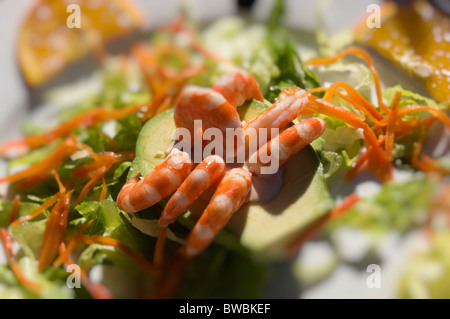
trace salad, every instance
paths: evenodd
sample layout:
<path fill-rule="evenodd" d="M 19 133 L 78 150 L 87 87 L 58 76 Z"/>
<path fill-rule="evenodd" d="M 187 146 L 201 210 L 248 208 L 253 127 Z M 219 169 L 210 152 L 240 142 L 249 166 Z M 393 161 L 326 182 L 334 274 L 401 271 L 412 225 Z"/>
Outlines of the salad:
<path fill-rule="evenodd" d="M 87 14 L 92 21 L 87 31 L 77 33 L 73 43 L 101 34 L 89 46 L 101 61 L 101 68 L 90 81 L 50 89 L 44 97 L 60 110 L 52 127 L 29 121 L 24 127 L 24 138 L 0 144 L 0 154 L 7 162 L 7 170 L 0 181 L 9 187 L 0 199 L 0 298 L 259 298 L 271 277 L 271 264 L 290 259 L 292 275 L 301 286 L 311 287 L 329 277 L 341 262 L 356 265 L 366 257 L 381 260 L 380 246 L 390 235 L 405 236 L 414 231 L 423 233 L 427 247 L 413 254 L 397 280 L 396 298 L 449 298 L 450 294 L 449 164 L 448 149 L 444 150 L 450 124 L 448 90 L 442 80 L 448 60 L 441 60 L 449 46 L 432 40 L 437 55 L 417 54 L 406 39 L 396 42 L 391 32 L 359 25 L 356 32 L 331 36 L 320 26 L 317 32 L 317 51 L 304 50 L 294 32 L 283 26 L 284 1 L 276 1 L 270 19 L 262 24 L 243 17 L 223 18 L 199 29 L 187 14 L 153 32 L 148 40 L 134 43 L 128 53 L 113 56 L 103 51 L 104 44 L 121 32 L 101 25 L 94 9 Z M 20 61 L 26 82 L 31 86 L 41 86 L 64 68 L 62 63 L 48 70 L 49 59 L 57 55 L 67 63 L 77 60 L 86 52 L 43 48 L 33 51 L 28 46 L 33 18 L 42 2 L 32 11 L 20 39 Z M 422 78 L 429 91 L 427 97 L 400 84 L 385 87 L 368 46 Z M 143 18 L 128 1 L 112 1 L 111 16 L 125 11 L 128 21 L 121 31 L 130 32 Z M 383 21 L 393 29 L 413 8 L 388 2 L 383 8 Z M 209 156 L 205 155 L 208 128 L 227 136 L 229 128 L 235 128 L 232 147 L 218 145 Z M 367 243 L 356 258 L 342 243 L 352 232 L 357 241 Z M 279 129 L 274 133 L 267 133 L 264 142 L 259 138 L 252 152 L 250 129 Z M 449 17 L 435 9 L 436 18 L 423 21 L 447 29 Z M 324 258 L 312 262 L 307 256 L 321 251 L 318 243 L 326 246 Z M 416 13 L 430 8 L 422 1 L 415 1 Z M 195 146 L 198 131 L 194 123 L 200 119 L 200 146 Z M 388 50 L 386 41 L 394 42 L 398 49 Z M 239 149 L 244 153 L 242 162 L 230 161 L 239 158 Z M 194 146 L 180 148 L 182 142 L 193 142 Z M 180 138 L 179 128 L 192 135 Z M 263 173 L 274 164 L 276 170 Z M 398 38 L 407 37 L 398 30 Z M 193 148 L 200 149 L 199 159 Z"/>

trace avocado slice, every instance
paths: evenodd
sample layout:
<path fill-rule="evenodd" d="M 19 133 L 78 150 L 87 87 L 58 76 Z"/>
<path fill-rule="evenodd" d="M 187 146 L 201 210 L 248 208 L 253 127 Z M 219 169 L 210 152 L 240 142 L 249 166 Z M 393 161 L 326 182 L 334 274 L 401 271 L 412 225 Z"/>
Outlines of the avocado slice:
<path fill-rule="evenodd" d="M 323 173 L 323 168 L 314 149 L 309 145 L 297 154 L 285 165 L 283 175 L 283 185 L 278 195 L 272 200 L 265 204 L 247 204 L 235 213 L 224 231 L 216 239 L 216 243 L 241 251 L 245 250 L 259 261 L 273 261 L 285 258 L 288 245 L 301 235 L 313 222 L 328 213 L 333 206 L 334 202 L 327 188 Z M 175 126 L 173 118 L 173 108 L 148 121 L 142 130 L 137 141 L 136 158 L 133 163 L 129 176 L 133 176 L 138 172 L 145 176 L 168 155 Z M 188 228 L 192 227 L 196 218 L 208 204 L 200 199 L 190 209 L 190 211 L 179 217 L 178 222 Z M 250 120 L 263 112 L 267 105 L 260 102 L 254 101 L 238 108 L 242 120 Z M 144 230 L 139 225 L 139 214 L 133 217 L 133 225 L 139 229 Z"/>
<path fill-rule="evenodd" d="M 128 178 L 129 179 L 139 173 L 144 177 L 166 158 L 170 151 L 170 148 L 172 144 L 172 137 L 176 128 L 174 118 L 173 109 L 169 109 L 148 121 L 140 131 L 136 145 L 136 156 L 129 171 Z"/>

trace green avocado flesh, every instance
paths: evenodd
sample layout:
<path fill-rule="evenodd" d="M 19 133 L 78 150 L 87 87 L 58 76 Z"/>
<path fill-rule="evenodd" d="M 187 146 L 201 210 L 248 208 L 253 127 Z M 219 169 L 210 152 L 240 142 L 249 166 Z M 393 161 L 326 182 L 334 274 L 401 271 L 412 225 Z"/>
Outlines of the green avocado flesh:
<path fill-rule="evenodd" d="M 278 195 L 271 202 L 264 204 L 247 204 L 234 214 L 223 233 L 217 237 L 216 243 L 229 247 L 242 246 L 237 249 L 248 251 L 256 259 L 262 261 L 271 261 L 285 258 L 287 247 L 297 238 L 316 220 L 327 214 L 333 206 L 333 201 L 326 186 L 323 175 L 323 168 L 313 148 L 309 146 L 301 151 L 286 163 L 283 174 L 283 185 Z M 151 172 L 155 166 L 162 162 L 168 154 L 172 143 L 171 139 L 175 130 L 175 126 L 173 118 L 173 108 L 149 120 L 143 128 L 137 141 L 136 158 L 129 173 L 129 177 L 139 173 L 144 176 Z M 267 105 L 255 101 L 238 108 L 242 120 L 251 120 L 264 111 Z M 194 223 L 195 216 L 200 214 L 208 203 L 200 199 L 191 207 L 189 212 L 179 217 L 179 223 L 190 228 Z M 133 225 L 141 230 L 146 227 L 139 227 L 138 218 L 134 217 Z M 229 242 L 237 242 L 236 246 Z"/>

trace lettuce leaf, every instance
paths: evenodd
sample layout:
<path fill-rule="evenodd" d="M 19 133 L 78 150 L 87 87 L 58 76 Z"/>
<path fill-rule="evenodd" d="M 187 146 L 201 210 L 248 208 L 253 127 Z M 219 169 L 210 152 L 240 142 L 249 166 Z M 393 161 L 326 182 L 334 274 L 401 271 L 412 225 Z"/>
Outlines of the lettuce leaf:
<path fill-rule="evenodd" d="M 114 143 L 121 152 L 131 151 L 135 151 L 136 147 L 136 143 L 137 139 L 142 127 L 142 123 L 135 114 L 133 114 L 119 120 L 115 122 L 115 129 L 116 133 L 113 138 Z"/>
<path fill-rule="evenodd" d="M 8 227 L 10 219 L 13 202 L 11 201 L 7 201 L 0 198 L 0 227 L 4 228 Z M 29 214 L 39 207 L 39 205 L 33 203 L 21 201 L 19 206 L 18 217 L 21 217 Z M 37 217 L 37 219 L 42 219 L 41 217 Z M 42 216 L 45 216 L 45 213 L 43 213 Z"/>
<path fill-rule="evenodd" d="M 328 86 L 332 83 L 337 82 L 344 82 L 352 86 L 370 102 L 372 99 L 372 87 L 374 83 L 373 78 L 367 66 L 362 63 L 356 62 L 348 62 L 338 61 L 325 67 L 314 68 L 315 73 L 319 79 L 322 86 Z M 347 102 L 336 96 L 333 103 L 339 106 L 350 108 L 353 111 L 355 111 Z"/>
<path fill-rule="evenodd" d="M 388 105 L 390 105 L 397 91 L 402 93 L 402 98 L 400 102 L 400 107 L 408 105 L 424 105 L 438 109 L 443 110 L 450 110 L 450 105 L 443 103 L 438 103 L 432 99 L 423 96 L 417 93 L 405 89 L 400 85 L 399 85 L 385 89 L 383 93 L 383 97 L 388 101 Z"/>
<path fill-rule="evenodd" d="M 137 105 L 146 103 L 151 99 L 151 94 L 148 88 L 144 83 L 143 75 L 137 62 L 130 59 L 126 60 L 126 67 L 123 66 L 123 60 L 119 57 L 113 57 L 108 59 L 103 71 L 103 89 L 99 97 L 99 103 L 104 106 L 119 108 L 130 105 Z"/>
<path fill-rule="evenodd" d="M 388 105 L 390 105 L 396 93 L 401 91 L 402 97 L 399 106 L 404 107 L 410 105 L 422 105 L 441 110 L 446 111 L 450 110 L 449 104 L 443 103 L 438 103 L 432 99 L 423 96 L 417 93 L 405 89 L 400 85 L 390 87 L 384 90 L 383 95 L 384 99 L 386 99 Z M 402 159 L 410 157 L 415 147 L 415 144 L 418 140 L 421 133 L 421 129 L 417 129 L 413 134 L 396 137 L 393 153 L 395 159 Z M 418 119 L 425 119 L 430 116 L 428 112 L 418 112 L 405 116 L 408 117 Z M 438 160 L 445 166 L 446 166 L 447 161 L 446 157 Z"/>
<path fill-rule="evenodd" d="M 404 232 L 416 226 L 423 224 L 426 219 L 428 209 L 430 208 L 432 197 L 436 189 L 438 182 L 434 177 L 422 174 L 416 174 L 411 181 L 403 182 L 395 182 L 385 183 L 381 191 L 374 196 L 363 199 L 340 218 L 327 224 L 326 229 L 330 231 L 338 227 L 345 226 L 357 228 L 377 234 L 383 234 L 392 229 Z"/>
<path fill-rule="evenodd" d="M 267 41 L 268 33 L 267 28 L 262 25 L 246 25 L 243 19 L 234 17 L 222 19 L 214 23 L 201 34 L 206 47 L 218 52 L 225 58 L 231 61 L 233 64 L 209 61 L 206 62 L 208 70 L 194 80 L 194 83 L 197 84 L 210 87 L 221 74 L 231 71 L 237 66 L 246 70 L 255 77 L 263 91 L 266 90 L 272 78 L 278 76 L 280 72 L 276 64 L 269 45 Z"/>
<path fill-rule="evenodd" d="M 38 271 L 37 262 L 42 241 L 45 230 L 48 212 L 43 212 L 40 216 L 28 222 L 18 225 L 9 226 L 9 230 L 14 240 L 18 245 L 19 248 L 15 256 L 25 276 L 33 282 L 37 284 L 41 287 L 41 292 L 37 294 L 28 290 L 19 283 L 11 270 L 6 266 L 0 265 L 0 298 L 49 298 L 53 299 L 64 298 L 74 298 L 78 292 L 70 290 L 66 284 L 66 278 L 70 275 L 62 269 L 50 268 L 41 273 Z M 8 227 L 12 204 L 10 201 L 6 201 L 0 200 L 0 227 Z M 24 216 L 29 214 L 40 206 L 39 205 L 27 202 L 21 202 L 19 208 L 19 216 Z"/>
<path fill-rule="evenodd" d="M 401 298 L 423 299 L 446 299 L 450 298 L 450 267 L 450 249 L 448 244 L 450 241 L 450 231 L 446 231 L 437 233 L 432 237 L 430 250 L 416 253 L 415 255 L 402 272 L 402 277 L 399 289 L 399 294 Z"/>
<path fill-rule="evenodd" d="M 329 184 L 333 182 L 334 178 L 342 177 L 340 173 L 345 173 L 357 160 L 364 144 L 361 130 L 350 127 L 343 122 L 323 115 L 318 115 L 326 121 L 327 127 L 322 137 L 314 142 L 313 146 L 317 153 L 324 167 L 324 175 L 327 182 Z"/>
<path fill-rule="evenodd" d="M 66 280 L 69 275 L 70 274 L 61 269 L 55 272 L 55 269 L 50 269 L 40 273 L 38 270 L 36 261 L 26 256 L 18 260 L 19 264 L 25 276 L 30 280 L 40 286 L 40 292 L 37 294 L 28 290 L 19 283 L 12 272 L 8 267 L 0 265 L 0 299 L 7 299 L 72 299 L 76 297 L 76 291 L 71 289 L 66 284 Z"/>
<path fill-rule="evenodd" d="M 305 89 L 309 86 L 314 88 L 319 86 L 319 80 L 315 74 L 308 68 L 304 64 L 299 54 L 295 43 L 291 37 L 287 29 L 282 24 L 285 8 L 283 0 L 278 0 L 275 4 L 273 11 L 268 23 L 268 27 L 267 41 L 276 65 L 279 70 L 279 75 L 272 77 L 269 87 L 265 95 L 266 99 L 272 102 L 278 97 L 282 89 L 286 89 L 292 86 L 296 86 Z"/>
<path fill-rule="evenodd" d="M 139 254 L 148 250 L 143 247 L 152 246 L 147 242 L 152 239 L 141 234 L 129 224 L 127 216 L 119 210 L 115 202 L 109 198 L 101 202 L 84 202 L 75 208 L 81 215 L 82 217 L 71 222 L 71 225 L 78 225 L 93 220 L 93 224 L 86 230 L 88 234 L 114 238 L 121 243 L 127 246 Z M 150 279 L 142 270 L 138 264 L 129 256 L 119 248 L 109 246 L 94 244 L 87 247 L 80 256 L 79 261 L 81 267 L 88 271 L 95 265 L 112 263 L 120 268 L 133 278 L 145 278 Z"/>

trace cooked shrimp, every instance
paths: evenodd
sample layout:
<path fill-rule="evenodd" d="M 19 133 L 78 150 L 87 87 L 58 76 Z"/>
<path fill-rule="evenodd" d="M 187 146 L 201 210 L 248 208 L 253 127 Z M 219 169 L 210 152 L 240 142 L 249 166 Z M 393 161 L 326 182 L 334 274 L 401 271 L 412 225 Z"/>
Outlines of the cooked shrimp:
<path fill-rule="evenodd" d="M 251 174 L 247 171 L 241 168 L 235 168 L 227 172 L 219 184 L 209 204 L 196 224 L 188 236 L 184 252 L 187 258 L 193 258 L 205 249 L 211 244 L 215 237 L 226 225 L 232 216 L 245 202 L 251 189 Z"/>
<path fill-rule="evenodd" d="M 278 101 L 254 119 L 244 125 L 245 142 L 247 147 L 255 145 L 259 148 L 267 141 L 271 139 L 277 135 L 279 131 L 275 131 L 282 129 L 300 115 L 303 111 L 308 103 L 308 97 L 305 90 L 298 89 L 293 92 L 288 94 L 285 98 Z M 259 140 L 260 129 L 266 129 L 267 138 L 262 144 Z M 249 152 L 252 153 L 257 150 L 253 149 Z"/>
<path fill-rule="evenodd" d="M 325 122 L 319 118 L 311 118 L 293 126 L 286 130 L 263 146 L 255 153 L 250 157 L 248 167 L 250 172 L 256 175 L 264 174 L 264 167 L 268 167 L 273 163 L 270 163 L 274 160 L 278 161 L 278 167 L 282 166 L 294 155 L 307 145 L 312 142 L 323 134 L 326 127 Z M 260 159 L 266 155 L 271 161 L 263 161 Z"/>
<path fill-rule="evenodd" d="M 239 115 L 234 107 L 219 93 L 209 88 L 205 88 L 191 85 L 183 89 L 177 102 L 175 108 L 174 117 L 176 126 L 188 129 L 194 135 L 194 120 L 201 120 L 203 131 L 209 128 L 217 128 L 224 132 L 228 129 L 236 129 L 241 128 L 241 123 Z"/>
<path fill-rule="evenodd" d="M 236 136 L 237 143 L 232 145 L 229 143 L 223 143 L 223 154 L 225 158 L 230 159 L 235 158 L 238 154 L 242 154 L 244 150 L 244 133 L 239 115 L 234 107 L 219 93 L 209 88 L 205 88 L 194 86 L 187 86 L 182 92 L 178 102 L 175 107 L 175 115 L 174 117 L 177 128 L 186 128 L 194 139 L 198 136 L 203 140 L 203 133 L 209 129 L 219 129 L 225 138 L 230 132 Z M 200 120 L 200 128 L 194 121 Z"/>
<path fill-rule="evenodd" d="M 211 186 L 213 185 L 223 176 L 225 168 L 225 162 L 220 156 L 210 156 L 197 166 L 182 184 L 175 194 L 171 197 L 164 210 L 160 218 L 159 223 L 159 227 L 165 227 L 172 223 L 181 214 L 203 193 Z"/>
<path fill-rule="evenodd" d="M 187 153 L 175 150 L 160 164 L 149 174 L 142 180 L 138 174 L 124 185 L 119 194 L 117 200 L 117 204 L 120 209 L 128 213 L 134 213 L 152 206 L 176 191 L 177 189 L 190 173 L 193 169 L 194 165 Z"/>
<path fill-rule="evenodd" d="M 248 100 L 253 99 L 263 102 L 264 98 L 258 83 L 253 76 L 242 70 L 238 70 L 233 72 L 225 74 L 218 79 L 213 87 L 213 89 L 221 94 L 229 103 L 235 107 L 241 106 L 244 102 Z"/>
<path fill-rule="evenodd" d="M 276 102 L 276 103 L 254 119 L 245 124 L 245 130 L 252 128 L 256 129 L 265 128 L 276 128 L 281 129 L 300 115 L 308 103 L 308 99 L 306 91 L 299 89 L 286 97 Z"/>

